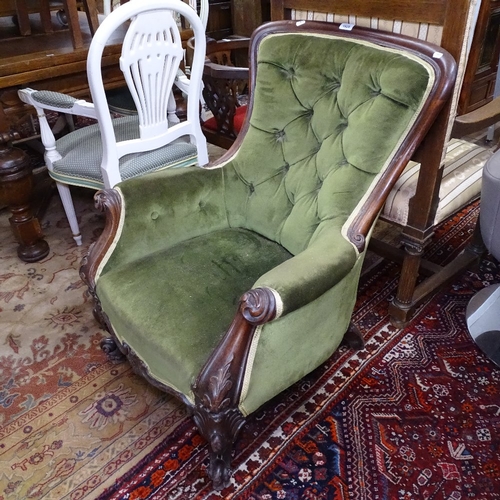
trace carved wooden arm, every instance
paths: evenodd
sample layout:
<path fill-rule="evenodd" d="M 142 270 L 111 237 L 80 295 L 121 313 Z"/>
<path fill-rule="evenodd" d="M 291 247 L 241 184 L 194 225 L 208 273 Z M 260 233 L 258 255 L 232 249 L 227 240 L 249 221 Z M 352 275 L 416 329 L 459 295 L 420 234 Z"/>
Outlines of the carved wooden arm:
<path fill-rule="evenodd" d="M 227 332 L 202 369 L 194 386 L 194 391 L 200 403 L 211 412 L 220 411 L 230 406 L 238 406 L 246 364 L 254 332 L 257 327 L 275 318 L 277 314 L 275 295 L 269 288 L 256 288 L 248 291 L 240 299 L 238 310 Z"/>
<path fill-rule="evenodd" d="M 193 387 L 195 397 L 194 420 L 211 447 L 210 475 L 217 490 L 228 484 L 231 472 L 230 467 L 232 444 L 244 423 L 244 418 L 238 407 L 246 366 L 254 334 L 258 326 L 274 319 L 277 315 L 275 295 L 269 288 L 257 288 L 249 291 L 241 297 L 237 313 L 231 325 L 219 345 L 212 353 L 198 377 Z"/>
<path fill-rule="evenodd" d="M 97 272 L 102 261 L 114 241 L 119 225 L 122 208 L 121 198 L 116 190 L 112 189 L 105 189 L 97 192 L 94 197 L 96 208 L 102 212 L 105 212 L 105 227 L 99 239 L 90 246 L 88 253 L 84 256 L 80 270 L 80 276 L 89 289 L 94 298 L 96 304 L 98 301 L 95 292 Z"/>

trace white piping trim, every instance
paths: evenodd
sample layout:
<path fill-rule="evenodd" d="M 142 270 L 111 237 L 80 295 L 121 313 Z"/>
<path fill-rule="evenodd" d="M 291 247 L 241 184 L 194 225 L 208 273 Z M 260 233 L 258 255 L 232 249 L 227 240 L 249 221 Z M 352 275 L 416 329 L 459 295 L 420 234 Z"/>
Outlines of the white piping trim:
<path fill-rule="evenodd" d="M 246 399 L 248 392 L 250 384 L 250 380 L 257 349 L 259 342 L 262 329 L 264 325 L 259 325 L 256 329 L 252 341 L 250 348 L 246 366 L 243 380 L 242 389 L 238 406 L 243 415 L 247 416 L 249 412 L 246 411 L 242 402 Z"/>
<path fill-rule="evenodd" d="M 243 379 L 242 390 L 240 395 L 239 406 L 240 411 L 246 416 L 248 413 L 244 408 L 242 401 L 244 401 L 248 393 L 252 371 L 253 371 L 253 367 L 262 329 L 264 325 L 259 325 L 256 329 L 254 333 L 248 356 Z M 276 304 L 276 315 L 274 321 L 282 316 L 284 307 L 282 298 L 278 292 L 272 288 L 268 287 L 264 287 L 271 291 L 275 298 Z"/>
<path fill-rule="evenodd" d="M 421 111 L 432 88 L 435 80 L 435 75 L 430 64 L 417 57 L 406 53 L 402 52 L 400 53 L 407 58 L 418 61 L 427 71 L 429 75 L 429 81 L 426 89 L 423 95 L 419 106 L 413 115 L 406 128 L 401 135 L 400 139 L 394 147 L 392 152 L 389 156 L 377 175 L 374 178 L 371 184 L 358 204 L 342 227 L 341 235 L 353 246 L 357 256 L 360 254 L 359 250 L 353 242 L 348 237 L 348 229 L 359 212 L 364 203 L 369 196 L 371 187 L 377 183 L 380 177 L 384 174 L 399 148 L 414 124 Z M 388 50 L 391 52 L 400 52 L 397 50 Z"/>
<path fill-rule="evenodd" d="M 103 269 L 109 260 L 117 245 L 122 233 L 124 225 L 125 213 L 126 209 L 125 202 L 123 194 L 119 187 L 114 187 L 115 191 L 117 191 L 119 195 L 121 200 L 121 204 L 120 219 L 118 224 L 118 228 L 114 238 L 104 257 L 101 261 L 97 269 L 95 277 L 95 282 L 97 285 L 97 282 Z"/>
<path fill-rule="evenodd" d="M 277 319 L 281 317 L 283 313 L 284 306 L 283 301 L 280 295 L 277 291 L 272 288 L 268 287 L 265 288 L 269 289 L 272 292 L 275 298 L 276 304 L 276 315 L 274 319 Z"/>
<path fill-rule="evenodd" d="M 146 372 L 151 378 L 156 380 L 169 387 L 173 390 L 179 394 L 183 394 L 194 407 L 195 400 L 194 402 L 194 395 L 192 391 L 189 391 L 189 394 L 185 394 L 181 391 L 174 385 L 153 374 L 149 368 L 148 364 L 142 356 L 140 356 L 135 348 L 132 348 L 133 353 L 137 358 L 141 360 L 145 368 Z M 111 326 L 117 337 L 122 340 L 121 336 L 119 336 L 116 329 L 112 323 Z"/>

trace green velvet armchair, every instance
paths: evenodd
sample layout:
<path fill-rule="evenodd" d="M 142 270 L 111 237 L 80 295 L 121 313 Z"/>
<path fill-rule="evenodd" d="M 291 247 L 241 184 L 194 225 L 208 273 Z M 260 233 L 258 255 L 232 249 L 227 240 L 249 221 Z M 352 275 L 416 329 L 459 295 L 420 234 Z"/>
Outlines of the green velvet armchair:
<path fill-rule="evenodd" d="M 350 323 L 368 237 L 389 191 L 446 100 L 455 77 L 455 62 L 443 49 L 416 40 L 361 28 L 346 30 L 330 23 L 309 23 L 306 31 L 300 22 L 284 21 L 261 26 L 251 40 L 251 98 L 243 130 L 224 158 L 207 168 L 192 167 L 162 171 L 127 181 L 96 195 L 96 205 L 106 212 L 106 227 L 82 264 L 82 276 L 95 300 L 95 315 L 112 335 L 102 345 L 113 360 L 125 355 L 139 373 L 155 385 L 178 396 L 190 407 L 195 421 L 210 447 L 209 474 L 217 490 L 229 483 L 232 445 L 244 423 L 245 417 L 324 362 L 336 350 L 347 332 L 359 347 L 359 333 Z"/>

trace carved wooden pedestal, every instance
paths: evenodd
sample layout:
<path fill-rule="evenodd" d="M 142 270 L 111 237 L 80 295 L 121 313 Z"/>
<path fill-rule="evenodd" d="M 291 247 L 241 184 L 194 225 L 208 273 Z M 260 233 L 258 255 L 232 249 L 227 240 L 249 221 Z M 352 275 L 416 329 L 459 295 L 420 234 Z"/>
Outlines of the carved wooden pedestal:
<path fill-rule="evenodd" d="M 39 261 L 49 254 L 49 246 L 43 237 L 38 219 L 34 217 L 30 205 L 33 188 L 33 178 L 31 170 L 29 157 L 21 150 L 9 145 L 12 138 L 10 134 L 5 133 L 0 136 L 0 198 L 9 208 L 12 214 L 9 220 L 14 234 L 19 244 L 17 252 L 22 261 L 29 262 Z"/>

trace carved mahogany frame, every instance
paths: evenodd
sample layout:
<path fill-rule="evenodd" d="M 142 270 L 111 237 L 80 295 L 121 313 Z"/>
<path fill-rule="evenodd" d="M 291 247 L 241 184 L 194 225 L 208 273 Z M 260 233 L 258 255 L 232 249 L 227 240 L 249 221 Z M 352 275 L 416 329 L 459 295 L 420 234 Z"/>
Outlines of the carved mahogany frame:
<path fill-rule="evenodd" d="M 430 130 L 440 111 L 447 102 L 456 79 L 456 64 L 452 57 L 440 47 L 406 36 L 359 27 L 355 27 L 350 31 L 341 30 L 338 24 L 328 22 L 300 23 L 293 21 L 282 21 L 265 24 L 256 30 L 252 38 L 250 73 L 251 90 L 255 87 L 256 75 L 252 69 L 257 67 L 257 47 L 263 39 L 271 34 L 296 32 L 306 34 L 315 33 L 327 35 L 335 34 L 347 38 L 360 39 L 394 49 L 405 50 L 418 56 L 430 65 L 435 75 L 435 83 L 420 113 L 412 127 L 412 131 L 403 141 L 396 152 L 390 168 L 387 168 L 366 200 L 348 229 L 349 240 L 362 252 L 365 247 L 367 235 L 382 208 L 389 193 L 409 161 Z M 239 145 L 248 127 L 247 119 L 238 138 Z M 247 116 L 251 115 L 253 101 L 251 98 Z M 438 57 L 433 57 L 436 53 L 442 54 Z"/>
<path fill-rule="evenodd" d="M 154 386 L 178 397 L 191 409 L 195 421 L 201 433 L 211 446 L 209 474 L 215 489 L 221 489 L 228 484 L 231 476 L 230 462 L 233 443 L 245 421 L 244 417 L 238 409 L 248 357 L 254 334 L 258 326 L 276 318 L 276 300 L 272 291 L 266 288 L 251 289 L 242 296 L 234 319 L 218 346 L 212 353 L 197 378 L 192 388 L 195 398 L 194 405 L 185 395 L 158 381 L 150 372 L 148 367 L 133 351 L 126 342 L 120 341 L 114 331 L 107 315 L 102 309 L 96 290 L 96 277 L 99 267 L 117 234 L 122 209 L 121 198 L 116 190 L 101 190 L 95 195 L 96 207 L 106 214 L 106 223 L 102 235 L 90 248 L 88 254 L 84 257 L 80 271 L 80 276 L 87 286 L 94 301 L 94 317 L 112 335 L 101 343 L 102 348 L 113 362 L 121 362 L 126 356 L 135 371 Z"/>

